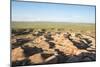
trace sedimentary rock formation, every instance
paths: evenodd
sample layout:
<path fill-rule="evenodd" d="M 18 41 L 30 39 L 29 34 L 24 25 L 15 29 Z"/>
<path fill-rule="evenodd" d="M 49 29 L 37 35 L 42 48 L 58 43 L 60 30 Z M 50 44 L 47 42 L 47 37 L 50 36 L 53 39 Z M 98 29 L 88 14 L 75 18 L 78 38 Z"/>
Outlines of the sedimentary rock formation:
<path fill-rule="evenodd" d="M 47 31 L 44 29 L 36 31 L 31 30 L 27 30 L 23 29 L 21 30 L 12 31 L 13 35 L 11 38 L 11 42 L 12 48 L 11 55 L 12 59 L 11 60 L 13 64 L 12 64 L 13 66 L 26 65 L 44 64 L 61 63 L 77 62 L 90 61 L 94 61 L 96 60 L 95 56 L 96 58 L 96 49 L 95 38 L 81 33 L 66 32 L 62 32 L 58 31 L 59 32 L 53 32 Z"/>

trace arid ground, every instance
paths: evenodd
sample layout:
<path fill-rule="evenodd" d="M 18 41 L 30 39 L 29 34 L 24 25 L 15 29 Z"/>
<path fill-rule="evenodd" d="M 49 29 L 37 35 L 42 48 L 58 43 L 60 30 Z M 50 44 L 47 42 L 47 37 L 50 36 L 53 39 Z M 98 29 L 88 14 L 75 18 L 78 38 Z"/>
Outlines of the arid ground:
<path fill-rule="evenodd" d="M 95 38 L 96 40 L 95 31 L 95 24 L 89 23 L 73 23 L 55 22 L 12 22 L 11 25 L 11 60 L 12 66 L 36 65 L 43 64 L 50 64 L 67 63 L 80 62 L 84 62 L 95 61 L 96 59 L 96 47 Z"/>

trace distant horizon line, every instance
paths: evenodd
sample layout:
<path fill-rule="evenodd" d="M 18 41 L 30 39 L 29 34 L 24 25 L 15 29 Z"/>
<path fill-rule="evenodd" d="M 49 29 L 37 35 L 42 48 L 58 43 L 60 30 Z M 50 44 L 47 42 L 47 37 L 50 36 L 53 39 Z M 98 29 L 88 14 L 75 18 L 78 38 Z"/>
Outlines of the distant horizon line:
<path fill-rule="evenodd" d="M 90 23 L 95 24 L 97 22 L 76 22 L 64 21 L 10 21 L 13 22 L 42 22 L 40 23 L 45 22 L 46 23 L 48 22 L 55 23 L 53 22 L 58 23 Z"/>

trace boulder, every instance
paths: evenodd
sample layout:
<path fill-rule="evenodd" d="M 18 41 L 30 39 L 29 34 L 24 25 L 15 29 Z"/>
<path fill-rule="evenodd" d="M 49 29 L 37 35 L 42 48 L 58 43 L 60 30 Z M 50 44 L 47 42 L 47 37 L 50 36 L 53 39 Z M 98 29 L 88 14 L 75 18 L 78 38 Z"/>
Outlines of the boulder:
<path fill-rule="evenodd" d="M 11 60 L 14 61 L 20 61 L 25 59 L 24 52 L 24 50 L 20 47 L 13 49 L 11 53 Z"/>
<path fill-rule="evenodd" d="M 38 54 L 35 54 L 29 57 L 30 63 L 33 64 L 42 64 L 44 61 L 40 53 L 36 53 Z"/>

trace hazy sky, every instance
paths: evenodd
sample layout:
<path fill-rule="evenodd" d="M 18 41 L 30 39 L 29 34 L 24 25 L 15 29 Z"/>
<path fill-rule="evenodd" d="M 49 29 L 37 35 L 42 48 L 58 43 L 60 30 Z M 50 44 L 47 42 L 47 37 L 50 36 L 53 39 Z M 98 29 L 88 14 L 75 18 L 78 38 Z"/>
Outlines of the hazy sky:
<path fill-rule="evenodd" d="M 52 21 L 67 22 L 84 22 L 91 23 L 95 23 L 95 6 L 86 6 L 74 5 L 56 4 L 44 3 L 28 2 L 18 2 L 12 1 L 12 20 L 15 21 Z"/>

